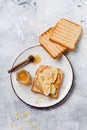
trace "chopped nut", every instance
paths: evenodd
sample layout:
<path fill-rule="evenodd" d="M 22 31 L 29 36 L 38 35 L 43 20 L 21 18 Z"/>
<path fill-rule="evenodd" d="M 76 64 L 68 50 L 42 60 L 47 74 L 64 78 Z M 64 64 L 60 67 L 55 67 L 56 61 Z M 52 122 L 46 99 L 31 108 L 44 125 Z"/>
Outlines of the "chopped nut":
<path fill-rule="evenodd" d="M 41 120 L 38 120 L 37 124 L 40 125 L 41 124 Z"/>
<path fill-rule="evenodd" d="M 19 120 L 20 116 L 20 112 L 16 112 L 16 119 Z"/>
<path fill-rule="evenodd" d="M 11 121 L 10 125 L 13 129 L 14 125 L 14 123 L 15 122 Z"/>
<path fill-rule="evenodd" d="M 29 115 L 31 113 L 28 111 L 23 113 L 23 117 L 25 117 Z"/>
<path fill-rule="evenodd" d="M 23 130 L 22 126 L 18 127 L 18 129 L 16 130 Z"/>

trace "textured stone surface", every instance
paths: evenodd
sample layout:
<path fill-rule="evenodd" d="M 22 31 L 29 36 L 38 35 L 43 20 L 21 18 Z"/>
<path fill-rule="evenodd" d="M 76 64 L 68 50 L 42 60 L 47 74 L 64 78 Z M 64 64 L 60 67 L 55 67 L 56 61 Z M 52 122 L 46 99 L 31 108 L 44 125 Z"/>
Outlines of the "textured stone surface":
<path fill-rule="evenodd" d="M 31 0 L 0 0 L 0 130 L 47 130 L 87 130 L 87 57 L 87 4 L 87 0 Z M 67 18 L 78 23 L 82 25 L 83 31 L 82 37 L 81 38 L 77 46 L 76 47 L 75 51 L 67 53 L 64 54 L 68 56 L 72 64 L 74 72 L 75 77 L 73 87 L 74 88 L 71 94 L 67 100 L 63 103 L 60 105 L 56 105 L 56 106 L 49 109 L 38 109 L 28 106 L 20 101 L 16 96 L 12 89 L 9 76 L 7 72 L 8 68 L 11 67 L 11 66 L 15 59 L 18 55 L 20 53 L 27 48 L 39 44 L 38 39 L 39 35 L 44 31 L 50 27 L 54 26 L 56 23 L 60 18 Z"/>

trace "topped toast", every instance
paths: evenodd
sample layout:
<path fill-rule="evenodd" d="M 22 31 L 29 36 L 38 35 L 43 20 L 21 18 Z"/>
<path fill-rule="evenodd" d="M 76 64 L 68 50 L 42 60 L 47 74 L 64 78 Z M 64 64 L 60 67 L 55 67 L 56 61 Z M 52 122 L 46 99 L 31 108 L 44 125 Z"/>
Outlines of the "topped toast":
<path fill-rule="evenodd" d="M 45 65 L 41 65 L 37 70 L 35 74 L 34 80 L 32 85 L 32 89 L 30 89 L 34 92 L 42 94 L 46 96 L 48 96 L 52 98 L 58 98 L 59 94 L 60 86 L 62 82 L 63 78 L 63 72 L 60 68 L 56 68 L 51 66 Z"/>

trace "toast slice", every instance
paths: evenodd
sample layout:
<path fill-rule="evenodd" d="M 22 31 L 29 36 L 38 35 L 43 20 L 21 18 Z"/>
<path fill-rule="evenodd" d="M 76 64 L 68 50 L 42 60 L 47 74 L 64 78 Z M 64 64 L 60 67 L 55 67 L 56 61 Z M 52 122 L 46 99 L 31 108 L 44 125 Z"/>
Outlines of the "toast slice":
<path fill-rule="evenodd" d="M 60 86 L 63 80 L 63 75 L 64 75 L 63 71 L 59 68 L 53 68 L 52 66 L 44 65 L 46 66 L 42 65 L 37 69 L 37 70 L 35 74 L 34 80 L 32 86 L 31 90 L 34 92 L 42 94 L 48 96 L 52 98 L 58 98 L 59 96 L 59 94 Z M 51 77 L 47 77 L 46 79 L 46 76 L 50 75 L 47 73 L 49 72 L 51 74 L 50 71 L 51 72 L 52 70 L 52 72 L 54 71 L 54 73 L 53 73 L 52 74 L 51 76 L 50 74 Z M 45 89 L 43 88 L 44 86 L 44 83 L 47 83 L 45 85 L 46 85 L 50 85 L 49 84 L 51 85 L 49 86 L 47 86 L 48 87 L 48 88 L 46 88 L 47 87 L 45 86 Z M 54 75 L 55 78 L 53 79 L 54 81 L 51 80 L 51 78 L 54 76 L 52 75 L 54 74 Z M 50 87 L 51 87 L 51 88 L 49 89 L 51 90 L 49 93 L 45 91 L 50 91 L 48 90 L 49 88 Z M 39 78 L 42 78 L 43 81 L 41 85 L 41 81 L 40 83 L 41 79 Z M 41 75 L 42 73 L 42 77 L 39 76 L 41 76 Z M 52 87 L 55 87 L 56 88 L 53 88 Z M 49 82 L 51 81 L 53 82 Z M 50 80 L 47 80 L 48 79 Z"/>
<path fill-rule="evenodd" d="M 65 19 L 61 19 L 56 25 L 54 30 L 53 31 L 52 36 L 51 34 L 50 40 L 59 44 L 71 50 L 73 50 L 74 49 L 77 42 L 81 34 L 82 30 L 81 26 L 75 23 Z"/>
<path fill-rule="evenodd" d="M 60 45 L 55 43 L 55 42 L 50 41 L 49 39 L 53 32 L 54 28 L 55 27 L 53 27 L 49 29 L 45 32 L 39 37 L 39 41 L 40 43 L 50 55 L 51 57 L 55 59 L 56 58 L 60 56 L 66 49 L 66 48 Z"/>

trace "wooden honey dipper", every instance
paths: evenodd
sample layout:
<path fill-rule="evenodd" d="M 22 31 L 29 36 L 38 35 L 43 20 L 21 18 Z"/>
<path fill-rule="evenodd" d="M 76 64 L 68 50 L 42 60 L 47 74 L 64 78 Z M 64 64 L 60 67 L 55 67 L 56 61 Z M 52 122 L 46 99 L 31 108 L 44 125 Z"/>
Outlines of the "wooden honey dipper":
<path fill-rule="evenodd" d="M 34 57 L 35 56 L 32 55 L 28 56 L 28 58 L 16 65 L 10 69 L 9 68 L 8 73 L 12 72 L 20 67 L 21 67 L 29 63 L 34 61 Z"/>

